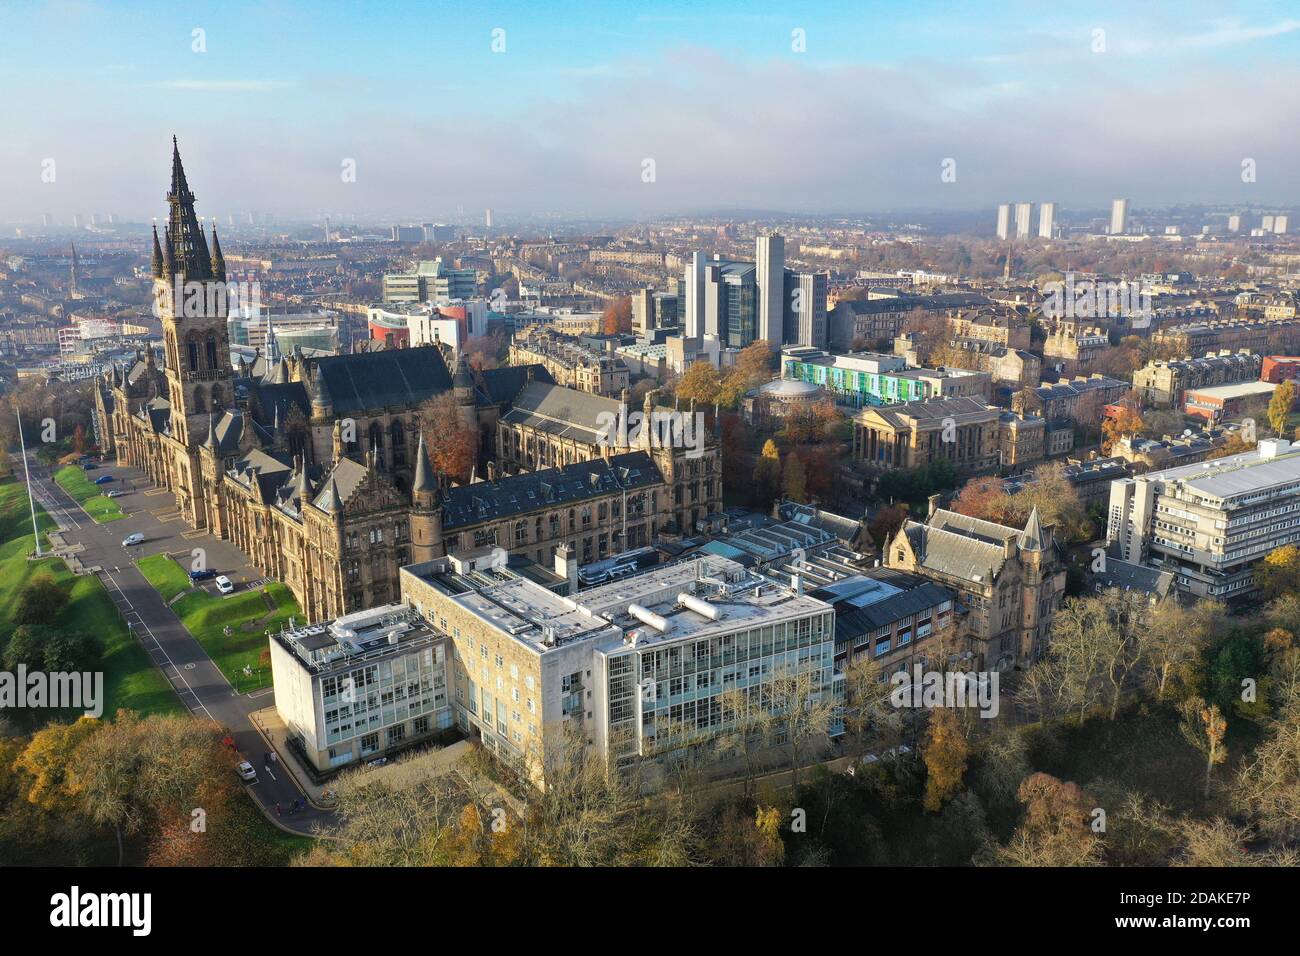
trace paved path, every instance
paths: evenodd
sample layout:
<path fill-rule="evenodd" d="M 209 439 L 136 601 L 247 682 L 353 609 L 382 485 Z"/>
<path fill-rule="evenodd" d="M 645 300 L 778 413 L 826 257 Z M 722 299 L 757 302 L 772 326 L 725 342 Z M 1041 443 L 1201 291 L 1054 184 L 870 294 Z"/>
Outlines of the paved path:
<path fill-rule="evenodd" d="M 109 464 L 89 473 L 91 479 L 107 474 L 120 480 L 107 487 L 125 491 L 116 501 L 129 517 L 99 525 L 52 479 L 51 470 L 28 453 L 35 498 L 56 521 L 69 548 L 82 547 L 75 555 L 87 569 L 99 568 L 98 575 L 125 620 L 191 713 L 225 725 L 239 752 L 258 769 L 258 781 L 245 787 L 270 819 L 283 829 L 309 835 L 336 822 L 331 812 L 310 805 L 293 816 L 275 814 L 277 802 L 284 810 L 305 794 L 283 763 L 293 757 L 281 754 L 279 763 L 267 766 L 263 756 L 275 748 L 252 722 L 251 714 L 274 704 L 272 688 L 239 694 L 134 564 L 140 557 L 169 552 L 187 566 L 192 548 L 205 548 L 208 565 L 231 578 L 238 593 L 263 581 L 263 577 L 231 543 L 194 531 L 178 517 L 171 494 L 159 494 L 137 470 Z M 121 542 L 135 531 L 144 535 L 144 543 L 125 549 Z M 209 582 L 203 586 L 215 595 L 215 586 Z"/>

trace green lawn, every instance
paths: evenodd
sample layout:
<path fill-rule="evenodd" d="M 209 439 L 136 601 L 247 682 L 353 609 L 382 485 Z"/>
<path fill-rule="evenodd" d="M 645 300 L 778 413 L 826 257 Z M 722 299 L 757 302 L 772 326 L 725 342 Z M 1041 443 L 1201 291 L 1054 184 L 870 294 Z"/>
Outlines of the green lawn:
<path fill-rule="evenodd" d="M 32 562 L 25 557 L 32 549 L 28 503 L 23 485 L 16 481 L 0 482 L 0 643 L 6 641 L 13 628 L 13 615 L 20 590 L 37 574 L 48 573 L 67 590 L 68 599 L 57 620 L 49 623 L 68 630 L 98 634 L 104 645 L 105 716 L 127 707 L 143 714 L 181 712 L 183 708 L 160 671 L 154 665 L 144 648 L 131 636 L 101 581 L 93 575 L 75 576 L 59 557 Z M 43 531 L 54 526 L 53 520 L 38 508 L 38 525 Z"/>
<path fill-rule="evenodd" d="M 268 606 L 262 590 L 246 590 L 224 598 L 198 588 L 171 606 L 182 622 L 235 687 L 242 692 L 270 685 L 269 670 L 259 664 L 260 655 L 268 646 L 266 630 L 277 631 L 292 616 L 301 620 L 302 613 L 290 590 L 280 582 L 271 582 L 265 589 L 275 607 L 273 612 Z M 155 562 L 147 572 L 143 566 L 149 559 L 141 559 L 142 570 L 160 592 L 167 595 L 159 581 L 174 580 L 174 572 L 163 569 Z M 244 675 L 245 665 L 251 668 L 253 676 Z M 228 626 L 233 630 L 228 638 L 223 631 Z"/>
<path fill-rule="evenodd" d="M 165 601 L 169 602 L 177 595 L 193 587 L 187 572 L 174 560 L 166 554 L 158 554 L 141 559 L 136 562 L 141 572 L 155 589 L 159 591 Z"/>
<path fill-rule="evenodd" d="M 127 517 L 115 500 L 105 497 L 102 493 L 102 486 L 95 485 L 79 465 L 68 465 L 58 470 L 54 476 L 55 481 L 77 501 L 97 523 L 104 523 Z"/>

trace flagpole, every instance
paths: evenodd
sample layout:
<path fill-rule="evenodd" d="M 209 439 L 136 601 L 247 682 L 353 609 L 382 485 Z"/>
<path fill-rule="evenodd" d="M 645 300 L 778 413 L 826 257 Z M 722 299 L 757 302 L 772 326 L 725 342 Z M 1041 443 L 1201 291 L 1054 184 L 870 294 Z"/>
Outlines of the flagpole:
<path fill-rule="evenodd" d="M 42 556 L 34 502 L 31 487 L 30 473 L 26 454 L 21 417 L 21 411 L 16 408 L 19 436 L 30 508 L 35 544 L 35 553 L 38 558 Z"/>

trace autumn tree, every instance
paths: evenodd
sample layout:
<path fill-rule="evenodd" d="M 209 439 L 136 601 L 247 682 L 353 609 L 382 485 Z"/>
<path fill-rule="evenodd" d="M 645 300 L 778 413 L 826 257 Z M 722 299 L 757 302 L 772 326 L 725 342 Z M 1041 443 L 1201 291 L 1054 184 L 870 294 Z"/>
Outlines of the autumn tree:
<path fill-rule="evenodd" d="M 1272 599 L 1287 593 L 1294 593 L 1300 590 L 1300 549 L 1294 545 L 1288 544 L 1273 550 L 1261 561 L 1257 564 L 1254 573 L 1254 583 L 1266 599 Z"/>
<path fill-rule="evenodd" d="M 1111 454 L 1113 447 L 1120 439 L 1141 434 L 1144 427 L 1144 420 L 1136 402 L 1131 399 L 1127 399 L 1121 402 L 1118 414 L 1107 418 L 1102 424 L 1102 452 L 1107 455 Z"/>
<path fill-rule="evenodd" d="M 1006 846 L 999 849 L 998 858 L 1003 864 L 1017 866 L 1094 866 L 1102 863 L 1103 845 L 1091 828 L 1095 801 L 1076 784 L 1062 781 L 1046 773 L 1036 772 L 1025 779 L 1019 788 L 1018 797 L 1025 810 L 1024 818 Z"/>
<path fill-rule="evenodd" d="M 630 297 L 625 296 L 611 301 L 606 307 L 602 315 L 602 332 L 606 335 L 631 334 L 632 330 L 632 309 Z"/>
<path fill-rule="evenodd" d="M 479 447 L 479 431 L 461 419 L 454 392 L 446 391 L 424 402 L 418 410 L 419 424 L 433 468 L 444 479 L 462 483 L 468 482 L 477 462 Z"/>
<path fill-rule="evenodd" d="M 1285 430 L 1295 400 L 1296 388 L 1294 381 L 1288 380 L 1278 385 L 1274 391 L 1267 408 L 1267 418 L 1276 435 L 1281 438 Z"/>
<path fill-rule="evenodd" d="M 896 534 L 909 518 L 910 513 L 906 505 L 900 503 L 893 505 L 882 507 L 871 520 L 868 526 L 868 531 L 878 551 L 883 552 Z"/>
<path fill-rule="evenodd" d="M 938 812 L 949 799 L 961 788 L 968 755 L 968 745 L 965 735 L 961 732 L 954 712 L 945 706 L 933 710 L 930 714 L 925 743 L 922 748 L 922 754 L 927 770 L 924 806 L 929 812 Z"/>
<path fill-rule="evenodd" d="M 1216 704 L 1208 704 L 1202 698 L 1192 698 L 1185 701 L 1180 709 L 1182 716 L 1180 727 L 1185 738 L 1206 757 L 1205 796 L 1209 796 L 1213 767 L 1227 759 L 1224 743 L 1228 724 Z"/>
<path fill-rule="evenodd" d="M 685 402 L 692 400 L 703 406 L 711 407 L 720 402 L 722 391 L 721 376 L 709 361 L 697 361 L 688 367 L 676 382 L 676 394 L 679 399 Z"/>

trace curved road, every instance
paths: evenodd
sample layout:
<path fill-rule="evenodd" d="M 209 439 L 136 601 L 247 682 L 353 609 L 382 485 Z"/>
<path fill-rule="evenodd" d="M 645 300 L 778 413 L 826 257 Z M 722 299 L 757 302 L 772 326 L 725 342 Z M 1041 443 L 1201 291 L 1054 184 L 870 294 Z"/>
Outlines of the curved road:
<path fill-rule="evenodd" d="M 53 481 L 51 471 L 30 452 L 28 458 L 35 498 L 56 521 L 67 544 L 84 546 L 76 556 L 87 568 L 100 567 L 98 574 L 122 615 L 188 709 L 197 716 L 207 717 L 227 727 L 240 753 L 258 769 L 258 782 L 244 787 L 271 821 L 283 829 L 310 836 L 333 827 L 335 815 L 308 804 L 293 816 L 274 814 L 275 804 L 285 808 L 305 795 L 283 764 L 295 758 L 282 754 L 278 765 L 267 769 L 262 756 L 274 747 L 253 725 L 251 714 L 274 704 L 273 690 L 267 688 L 247 694 L 238 693 L 134 564 L 139 558 L 160 553 L 188 553 L 197 546 L 206 549 L 208 564 L 230 577 L 239 591 L 263 579 L 231 543 L 191 530 L 176 513 L 171 493 L 159 493 L 138 470 L 106 464 L 86 474 L 91 481 L 104 474 L 118 479 L 106 488 L 125 492 L 115 499 L 128 518 L 97 525 L 64 489 Z M 144 542 L 127 550 L 121 542 L 134 531 L 144 534 Z"/>

